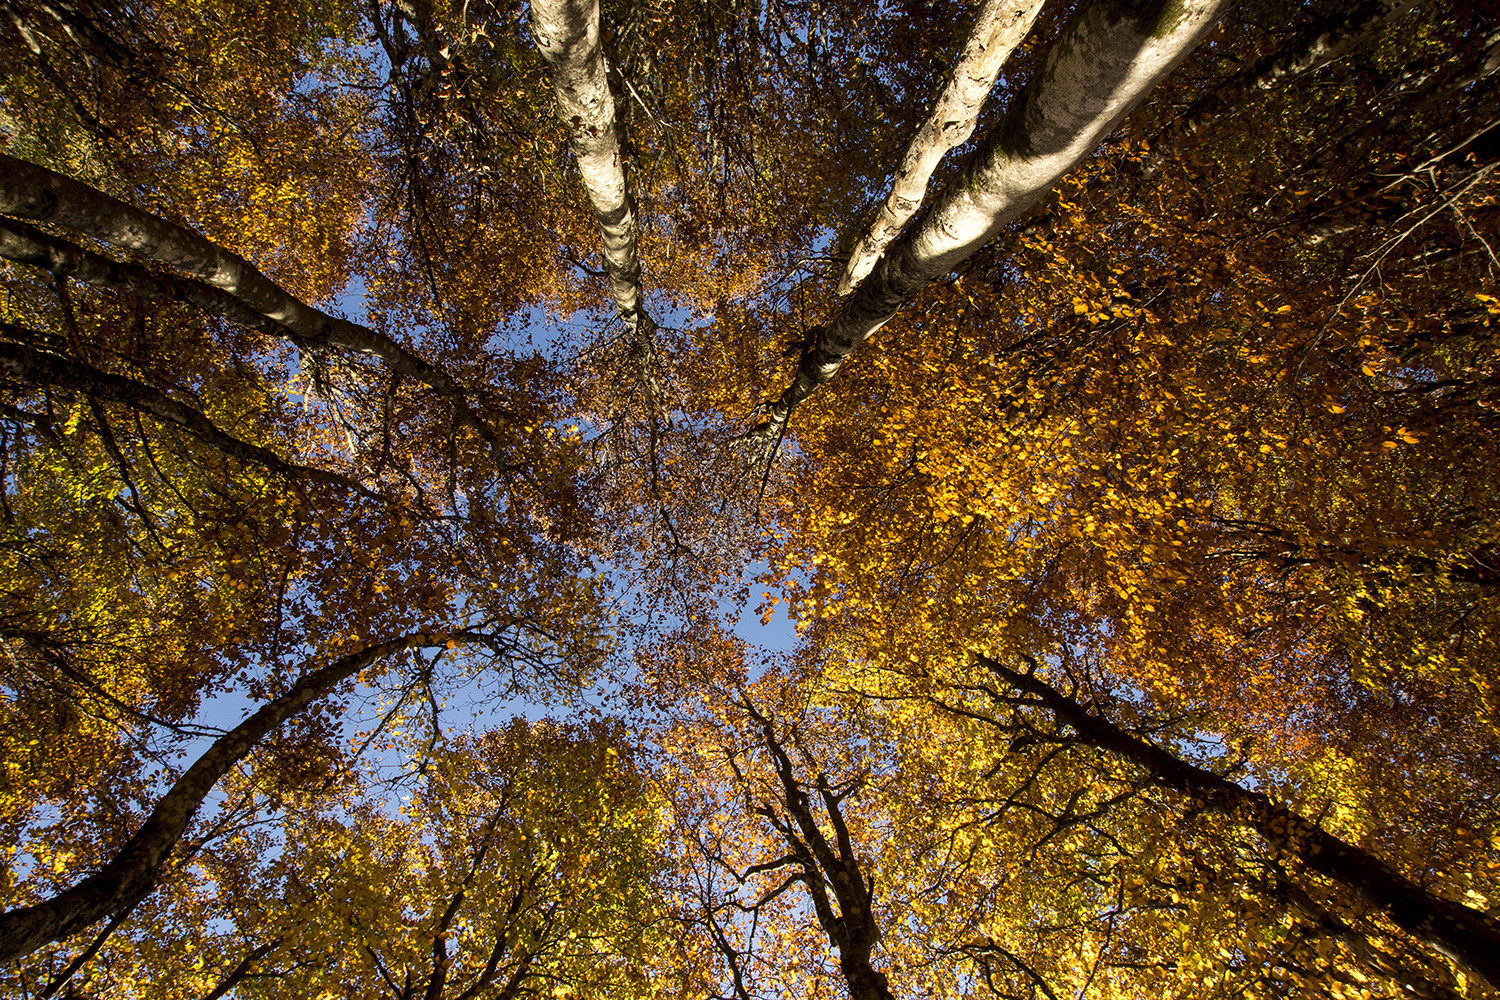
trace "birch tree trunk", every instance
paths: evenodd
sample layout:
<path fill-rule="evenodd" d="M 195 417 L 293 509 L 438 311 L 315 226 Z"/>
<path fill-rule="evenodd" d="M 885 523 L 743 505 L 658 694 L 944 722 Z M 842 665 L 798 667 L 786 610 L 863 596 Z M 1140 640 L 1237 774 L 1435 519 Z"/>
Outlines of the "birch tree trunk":
<path fill-rule="evenodd" d="M 501 468 L 506 466 L 503 446 L 492 428 L 471 409 L 468 391 L 443 370 L 376 330 L 325 313 L 296 298 L 238 255 L 181 226 L 127 204 L 85 184 L 23 160 L 0 154 L 0 214 L 42 222 L 82 233 L 161 264 L 233 297 L 245 308 L 290 332 L 302 344 L 373 356 L 385 362 L 394 371 L 425 384 L 452 402 L 462 419 L 484 437 Z M 20 246 L 23 234 L 13 230 L 5 234 L 6 244 Z"/>
<path fill-rule="evenodd" d="M 1246 789 L 1210 771 L 1192 765 L 1157 746 L 1128 733 L 1038 678 L 1033 670 L 1022 673 L 981 655 L 978 661 L 1004 683 L 1038 699 L 1057 718 L 1073 728 L 1084 743 L 1115 754 L 1145 770 L 1156 783 L 1193 797 L 1216 811 L 1237 817 L 1260 833 L 1271 845 L 1379 909 L 1391 922 L 1485 980 L 1492 987 L 1500 985 L 1500 930 L 1484 913 L 1431 894 L 1370 853 L 1331 834 L 1262 793 Z"/>
<path fill-rule="evenodd" d="M 765 419 L 750 435 L 763 446 L 777 440 L 793 409 L 834 377 L 846 358 L 896 313 L 901 305 L 977 250 L 1003 226 L 1036 203 L 1057 180 L 1091 152 L 1197 44 L 1229 5 L 1229 0 L 1188 0 L 1133 6 L 1109 0 L 1090 0 L 1075 13 L 1018 101 L 944 191 L 919 228 L 896 241 L 804 353 L 794 380 L 764 411 Z"/>
<path fill-rule="evenodd" d="M 536 0 L 531 5 L 531 33 L 551 70 L 559 120 L 569 131 L 571 144 L 584 186 L 601 232 L 606 270 L 619 316 L 634 331 L 651 322 L 642 309 L 641 270 L 638 255 L 638 226 L 621 159 L 621 142 L 615 102 L 608 83 L 607 70 L 600 40 L 599 0 Z"/>
<path fill-rule="evenodd" d="M 69 278 L 96 288 L 121 292 L 146 301 L 171 300 L 183 301 L 207 312 L 274 337 L 297 339 L 289 329 L 251 309 L 230 293 L 201 281 L 166 275 L 139 265 L 115 260 L 17 221 L 0 217 L 0 258 L 42 269 L 57 277 Z"/>
<path fill-rule="evenodd" d="M 453 637 L 445 633 L 414 633 L 394 640 L 369 646 L 305 675 L 284 694 L 270 701 L 235 728 L 217 739 L 167 791 L 142 825 L 102 870 L 46 901 L 0 914 L 0 964 L 8 964 L 51 942 L 65 938 L 104 917 L 132 907 L 152 891 L 167 860 L 202 803 L 217 782 L 266 735 L 332 688 L 383 658 L 411 648 L 443 644 Z"/>
<path fill-rule="evenodd" d="M 638 242 L 638 224 L 621 157 L 620 127 L 600 38 L 599 0 L 533 0 L 530 13 L 532 35 L 551 71 L 558 118 L 569 131 L 571 147 L 600 232 L 606 273 L 618 314 L 631 334 L 631 352 L 646 399 L 651 491 L 656 495 L 660 481 L 659 447 L 663 417 L 661 387 L 656 377 L 655 322 L 644 309 Z"/>
<path fill-rule="evenodd" d="M 979 112 L 1003 65 L 1029 31 L 1043 5 L 1042 0 L 985 0 L 949 79 L 930 114 L 911 141 L 874 223 L 853 251 L 837 289 L 839 295 L 848 295 L 869 273 L 874 264 L 923 203 L 931 175 L 946 154 L 969 139 L 976 127 Z"/>

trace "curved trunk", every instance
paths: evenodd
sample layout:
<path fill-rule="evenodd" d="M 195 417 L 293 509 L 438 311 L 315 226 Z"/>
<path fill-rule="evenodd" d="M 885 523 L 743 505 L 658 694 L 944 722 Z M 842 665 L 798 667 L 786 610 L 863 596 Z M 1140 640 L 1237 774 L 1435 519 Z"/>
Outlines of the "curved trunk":
<path fill-rule="evenodd" d="M 167 860 L 202 803 L 217 782 L 269 732 L 340 683 L 387 656 L 407 649 L 443 643 L 450 637 L 444 633 L 416 633 L 367 647 L 307 674 L 282 695 L 270 701 L 235 728 L 217 739 L 169 789 L 134 835 L 100 871 L 46 901 L 0 914 L 0 964 L 12 962 L 51 942 L 65 938 L 104 917 L 133 906 L 152 891 Z"/>
<path fill-rule="evenodd" d="M 1016 671 L 982 655 L 978 661 L 1005 683 L 1038 699 L 1057 718 L 1073 728 L 1084 743 L 1118 755 L 1145 770 L 1156 783 L 1189 796 L 1256 829 L 1276 850 L 1297 859 L 1307 868 L 1348 889 L 1379 910 L 1397 926 L 1485 980 L 1491 987 L 1500 986 L 1500 930 L 1481 912 L 1431 894 L 1370 853 L 1335 836 L 1262 793 L 1246 789 L 1214 773 L 1188 763 L 1153 744 L 1132 735 L 1041 680 L 1034 672 Z"/>
<path fill-rule="evenodd" d="M 444 371 L 376 330 L 325 313 L 296 298 L 238 255 L 181 226 L 127 204 L 85 184 L 26 161 L 0 154 L 0 214 L 34 220 L 79 232 L 164 265 L 234 298 L 245 308 L 283 328 L 304 344 L 373 356 L 385 362 L 394 371 L 423 383 L 452 401 L 462 418 L 484 437 L 502 468 L 504 450 L 495 432 L 470 409 L 464 387 Z M 20 246 L 24 241 L 13 231 L 5 239 Z"/>
<path fill-rule="evenodd" d="M 1006 60 L 1026 36 L 1043 5 L 1042 0 L 985 0 L 949 79 L 930 114 L 911 141 L 874 223 L 853 251 L 837 289 L 839 295 L 847 295 L 868 275 L 874 264 L 923 203 L 932 173 L 949 151 L 967 141 L 974 132 L 981 107 Z"/>

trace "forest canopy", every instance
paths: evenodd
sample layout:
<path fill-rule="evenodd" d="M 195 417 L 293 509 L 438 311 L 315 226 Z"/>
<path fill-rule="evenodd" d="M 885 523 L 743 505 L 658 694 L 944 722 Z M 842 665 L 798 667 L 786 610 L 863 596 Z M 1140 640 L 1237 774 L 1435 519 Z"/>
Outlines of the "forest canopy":
<path fill-rule="evenodd" d="M 1500 996 L 1500 14 L 1492 0 L 1150 0 L 463 0 L 154 0 L 0 0 L 0 991 L 17 998 L 839 998 L 1476 998 Z"/>

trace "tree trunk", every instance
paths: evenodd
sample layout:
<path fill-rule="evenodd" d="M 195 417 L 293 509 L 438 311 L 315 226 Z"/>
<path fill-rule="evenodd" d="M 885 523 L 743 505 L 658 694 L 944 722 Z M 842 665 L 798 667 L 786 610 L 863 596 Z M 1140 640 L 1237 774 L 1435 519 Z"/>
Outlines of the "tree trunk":
<path fill-rule="evenodd" d="M 921 226 L 893 244 L 803 355 L 795 379 L 765 411 L 766 420 L 753 432 L 764 444 L 777 439 L 792 410 L 835 375 L 847 357 L 911 298 L 977 250 L 1002 227 L 1036 203 L 1055 182 L 1090 153 L 1201 40 L 1228 6 L 1228 0 L 1186 0 L 1129 7 L 1110 0 L 1091 0 L 1076 12 L 1024 93 L 939 198 Z"/>
<path fill-rule="evenodd" d="M 1084 743 L 1115 754 L 1144 769 L 1156 783 L 1190 796 L 1212 809 L 1252 826 L 1277 850 L 1364 899 L 1396 925 L 1486 981 L 1491 987 L 1500 986 L 1500 930 L 1481 912 L 1431 894 L 1370 853 L 1331 834 L 1262 793 L 1247 790 L 1210 771 L 1192 765 L 1153 744 L 1129 734 L 1041 680 L 1033 671 L 1018 672 L 982 655 L 978 661 L 1007 684 L 1039 699 L 1059 720 L 1072 727 Z"/>
<path fill-rule="evenodd" d="M 643 319 L 641 273 L 637 245 L 638 229 L 634 204 L 630 196 L 621 159 L 620 130 L 600 38 L 599 0 L 535 0 L 531 5 L 531 34 L 551 69 L 558 118 L 569 131 L 571 146 L 602 237 L 606 269 L 619 316 L 634 331 Z"/>
<path fill-rule="evenodd" d="M 835 835 L 835 843 L 830 845 L 814 814 L 809 792 L 796 777 L 790 755 L 776 734 L 774 723 L 747 699 L 737 702 L 761 731 L 760 740 L 771 754 L 781 787 L 780 810 L 768 802 L 760 812 L 776 830 L 802 870 L 802 882 L 809 892 L 815 915 L 831 942 L 838 948 L 840 969 L 852 1000 L 893 1000 L 886 975 L 875 968 L 872 958 L 881 934 L 874 911 L 873 876 L 864 875 L 839 805 L 840 799 L 820 774 L 815 785 Z M 790 815 L 791 823 L 780 815 L 781 810 Z"/>
<path fill-rule="evenodd" d="M 26 161 L 0 154 L 0 214 L 31 219 L 83 233 L 167 266 L 230 295 L 257 314 L 286 329 L 307 345 L 369 355 L 384 361 L 391 369 L 425 384 L 452 401 L 465 423 L 474 427 L 490 446 L 498 465 L 505 467 L 504 450 L 495 432 L 470 409 L 467 390 L 445 372 L 378 331 L 322 312 L 283 290 L 243 258 L 189 230 L 127 204 L 89 186 Z"/>
<path fill-rule="evenodd" d="M 441 644 L 450 639 L 446 633 L 413 633 L 401 638 L 369 646 L 307 674 L 282 695 L 269 702 L 235 728 L 217 739 L 168 790 L 142 825 L 102 870 L 46 901 L 0 914 L 0 964 L 10 963 L 51 942 L 65 938 L 104 917 L 136 904 L 153 890 L 164 865 L 202 803 L 217 782 L 267 734 L 335 686 L 383 658 L 408 649 Z"/>
<path fill-rule="evenodd" d="M 654 344 L 655 322 L 644 309 L 636 213 L 622 162 L 620 129 L 602 46 L 598 0 L 533 0 L 530 11 L 532 35 L 551 69 L 558 118 L 569 131 L 570 142 L 601 236 L 606 272 L 619 316 L 631 333 L 631 351 L 646 397 L 652 489 L 655 494 L 658 481 L 658 448 L 661 418 L 661 388 L 657 381 Z"/>
<path fill-rule="evenodd" d="M 237 965 L 224 976 L 211 992 L 205 995 L 201 1000 L 219 1000 L 252 974 L 257 963 L 281 944 L 281 939 L 277 938 L 260 945 L 248 952 Z"/>
<path fill-rule="evenodd" d="M 923 203 L 931 175 L 946 154 L 969 139 L 975 129 L 980 109 L 1006 60 L 1025 37 L 1043 5 L 1041 0 L 985 0 L 947 83 L 928 118 L 922 123 L 907 149 L 889 192 L 872 226 L 854 249 L 837 289 L 839 295 L 847 295 L 868 275 L 874 264 Z"/>
<path fill-rule="evenodd" d="M 17 221 L 0 218 L 0 258 L 42 269 L 58 277 L 70 278 L 98 289 L 122 292 L 146 301 L 179 300 L 223 318 L 274 337 L 297 339 L 289 329 L 253 310 L 229 293 L 204 282 L 161 274 L 139 265 L 115 260 Z"/>

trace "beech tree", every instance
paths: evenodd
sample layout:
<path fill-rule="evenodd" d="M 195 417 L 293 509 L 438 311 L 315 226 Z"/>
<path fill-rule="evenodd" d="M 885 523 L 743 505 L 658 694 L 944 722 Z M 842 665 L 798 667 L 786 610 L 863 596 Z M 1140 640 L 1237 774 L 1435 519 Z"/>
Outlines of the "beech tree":
<path fill-rule="evenodd" d="M 49 0 L 0 9 L 0 585 L 0 961 L 15 996 L 519 996 L 613 993 L 726 997 L 1488 997 L 1499 987 L 1500 769 L 1497 381 L 1500 24 L 1489 5 L 1458 3 L 848 3 L 806 0 L 285 4 L 168 0 L 141 6 Z M 793 619 L 794 645 L 757 650 L 743 616 Z"/>

